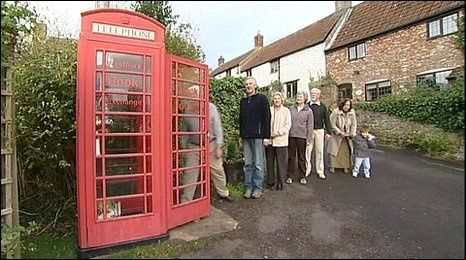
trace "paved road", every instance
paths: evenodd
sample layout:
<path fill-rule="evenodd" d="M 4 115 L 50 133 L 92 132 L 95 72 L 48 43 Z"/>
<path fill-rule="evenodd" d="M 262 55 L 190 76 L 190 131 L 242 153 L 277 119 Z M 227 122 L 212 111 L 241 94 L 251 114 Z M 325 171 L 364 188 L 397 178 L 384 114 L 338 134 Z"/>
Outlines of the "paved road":
<path fill-rule="evenodd" d="M 215 203 L 215 207 L 219 208 L 239 222 L 239 229 L 216 236 L 214 242 L 208 247 L 198 252 L 185 254 L 182 258 L 464 258 L 465 242 L 464 209 L 464 165 L 427 158 L 409 150 L 397 150 L 380 146 L 374 152 L 372 161 L 374 177 L 370 180 L 360 177 L 355 179 L 340 172 L 329 174 L 327 180 L 321 180 L 312 174 L 307 185 L 295 183 L 286 186 L 284 191 L 268 191 L 258 200 L 240 200 L 234 203 Z"/>

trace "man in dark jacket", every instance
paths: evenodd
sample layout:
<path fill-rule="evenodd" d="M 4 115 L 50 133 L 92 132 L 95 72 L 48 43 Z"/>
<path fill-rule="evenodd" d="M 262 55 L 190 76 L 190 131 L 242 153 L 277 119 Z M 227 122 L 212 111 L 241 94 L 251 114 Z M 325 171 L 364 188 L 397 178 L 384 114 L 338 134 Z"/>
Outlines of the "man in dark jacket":
<path fill-rule="evenodd" d="M 243 140 L 245 162 L 244 169 L 245 175 L 244 182 L 246 189 L 246 191 L 243 197 L 247 199 L 252 197 L 254 199 L 259 198 L 262 193 L 262 188 L 264 176 L 264 150 L 263 139 L 270 139 L 270 123 L 271 117 L 268 99 L 264 95 L 257 93 L 257 83 L 254 77 L 248 77 L 245 83 L 246 97 L 242 98 L 240 102 L 240 135 Z"/>

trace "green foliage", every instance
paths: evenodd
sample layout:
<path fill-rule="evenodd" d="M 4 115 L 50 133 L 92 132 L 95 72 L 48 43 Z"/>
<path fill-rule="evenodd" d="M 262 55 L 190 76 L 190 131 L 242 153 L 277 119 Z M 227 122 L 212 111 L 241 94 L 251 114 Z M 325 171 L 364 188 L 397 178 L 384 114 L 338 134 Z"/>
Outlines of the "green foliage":
<path fill-rule="evenodd" d="M 458 31 L 456 35 L 457 43 L 458 43 L 458 47 L 464 54 L 464 42 L 465 38 L 464 31 L 465 27 L 464 20 L 464 16 L 463 14 L 461 21 L 460 19 Z"/>
<path fill-rule="evenodd" d="M 165 39 L 166 49 L 168 53 L 179 56 L 194 60 L 202 63 L 205 59 L 205 55 L 197 41 L 194 35 L 195 31 L 189 23 L 183 23 L 173 27 L 172 29 L 166 31 L 165 35 Z"/>
<path fill-rule="evenodd" d="M 1 59 L 2 63 L 10 57 L 15 49 L 19 50 L 22 43 L 25 37 L 31 34 L 36 25 L 37 14 L 32 10 L 28 9 L 27 3 L 16 1 L 9 3 L 5 1 L 1 1 Z"/>
<path fill-rule="evenodd" d="M 198 251 L 204 248 L 210 244 L 213 238 L 202 238 L 194 241 L 178 244 L 171 242 L 163 243 L 159 243 L 150 245 L 140 246 L 132 249 L 119 251 L 99 258 L 104 259 L 146 259 L 163 258 L 167 258 L 171 259 L 180 257 L 186 253 L 193 253 Z"/>
<path fill-rule="evenodd" d="M 212 79 L 210 82 L 210 99 L 217 107 L 221 117 L 224 133 L 224 142 L 227 149 L 227 153 L 225 159 L 228 161 L 237 161 L 243 159 L 239 134 L 239 107 L 241 98 L 244 96 L 244 86 L 245 78 L 239 77 L 240 78 L 232 77 L 226 77 L 221 79 Z"/>
<path fill-rule="evenodd" d="M 461 76 L 455 83 L 445 90 L 435 90 L 429 87 L 422 85 L 409 87 L 408 90 L 397 95 L 391 95 L 385 96 L 374 102 L 362 102 L 357 104 L 357 108 L 367 110 L 378 112 L 385 112 L 389 114 L 413 121 L 420 122 L 424 124 L 433 124 L 447 131 L 464 131 L 464 106 L 465 102 L 464 91 L 464 80 Z"/>
<path fill-rule="evenodd" d="M 20 180 L 20 208 L 25 208 L 38 214 L 35 218 L 39 217 L 49 221 L 53 220 L 59 223 L 61 218 L 74 218 L 76 190 L 75 155 L 75 150 L 76 68 L 77 41 L 73 40 L 49 38 L 45 39 L 34 39 L 17 62 L 12 67 L 16 100 L 16 116 L 17 144 Z M 25 215 L 25 219 L 31 217 Z"/>
<path fill-rule="evenodd" d="M 131 6 L 132 9 L 136 11 L 144 14 L 155 19 L 163 24 L 168 27 L 169 27 L 175 24 L 177 19 L 178 19 L 179 15 L 172 14 L 172 9 L 168 2 L 169 1 L 135 1 Z"/>
<path fill-rule="evenodd" d="M 321 90 L 320 100 L 324 101 L 329 109 L 336 104 L 338 104 L 338 92 L 337 83 L 332 74 L 328 73 L 324 76 L 321 76 L 318 80 L 314 80 L 311 76 L 310 78 L 309 87 L 309 93 L 312 88 L 317 88 Z M 310 96 L 309 99 L 310 101 Z"/>
<path fill-rule="evenodd" d="M 24 259 L 77 259 L 77 245 L 76 238 L 77 237 L 73 236 L 62 238 L 56 236 L 48 233 L 44 233 L 37 236 L 30 236 L 25 239 L 22 247 L 21 256 Z"/>
<path fill-rule="evenodd" d="M 12 255 L 19 247 L 23 248 L 25 243 L 22 238 L 26 238 L 28 236 L 34 231 L 36 230 L 38 226 L 35 222 L 29 222 L 27 227 L 22 227 L 24 226 L 18 225 L 10 226 L 3 222 L 1 224 L 1 238 L 2 244 L 1 251 L 2 255 L 8 255 L 8 254 Z"/>
<path fill-rule="evenodd" d="M 242 197 L 246 190 L 243 182 L 242 182 L 235 184 L 231 183 L 227 183 L 227 187 L 231 196 L 238 197 Z"/>
<path fill-rule="evenodd" d="M 159 21 L 167 26 L 165 36 L 165 47 L 168 53 L 201 62 L 205 61 L 205 55 L 197 41 L 197 40 L 194 34 L 196 30 L 188 23 L 178 23 L 177 20 L 179 16 L 172 13 L 171 7 L 167 1 L 136 1 L 136 3 L 131 5 L 131 8 L 136 11 L 142 13 Z"/>

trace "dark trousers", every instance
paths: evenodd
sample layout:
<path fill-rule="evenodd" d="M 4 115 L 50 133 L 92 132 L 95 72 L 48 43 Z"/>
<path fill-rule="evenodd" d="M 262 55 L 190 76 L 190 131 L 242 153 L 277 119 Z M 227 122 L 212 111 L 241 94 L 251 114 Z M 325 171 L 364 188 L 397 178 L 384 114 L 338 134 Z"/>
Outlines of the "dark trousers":
<path fill-rule="evenodd" d="M 306 160 L 305 156 L 306 148 L 306 139 L 291 137 L 289 138 L 288 155 L 289 153 L 288 165 L 288 170 L 287 177 L 297 180 L 301 178 L 305 178 L 306 166 Z M 298 168 L 299 172 L 296 177 L 296 171 L 295 167 L 296 163 L 296 155 L 297 153 L 298 164 Z"/>
<path fill-rule="evenodd" d="M 288 147 L 280 147 L 266 146 L 267 168 L 267 183 L 270 187 L 275 184 L 283 186 L 285 181 L 285 177 L 287 169 L 288 153 Z M 278 170 L 275 174 L 275 160 L 277 163 Z"/>

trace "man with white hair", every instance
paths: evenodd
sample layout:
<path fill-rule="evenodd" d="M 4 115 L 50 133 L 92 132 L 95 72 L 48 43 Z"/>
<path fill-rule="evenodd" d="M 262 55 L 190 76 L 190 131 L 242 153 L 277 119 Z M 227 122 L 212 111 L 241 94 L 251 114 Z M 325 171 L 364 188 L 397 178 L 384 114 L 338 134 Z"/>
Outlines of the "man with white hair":
<path fill-rule="evenodd" d="M 245 82 L 246 97 L 243 97 L 240 102 L 240 135 L 243 141 L 244 149 L 245 164 L 243 168 L 245 173 L 244 183 L 247 192 L 242 196 L 246 199 L 252 198 L 256 199 L 260 197 L 262 193 L 265 163 L 265 155 L 263 141 L 271 138 L 270 124 L 271 116 L 269 103 L 267 97 L 257 92 L 257 81 L 252 77 L 248 77 Z"/>
<path fill-rule="evenodd" d="M 311 88 L 311 99 L 308 104 L 312 110 L 314 115 L 314 141 L 311 145 L 306 147 L 306 176 L 310 175 L 312 169 L 311 158 L 312 151 L 315 147 L 316 161 L 316 170 L 318 175 L 320 179 L 325 179 L 326 177 L 324 173 L 324 137 L 327 141 L 331 136 L 331 128 L 330 123 L 329 116 L 326 105 L 320 101 L 321 90 L 317 88 Z"/>

